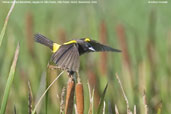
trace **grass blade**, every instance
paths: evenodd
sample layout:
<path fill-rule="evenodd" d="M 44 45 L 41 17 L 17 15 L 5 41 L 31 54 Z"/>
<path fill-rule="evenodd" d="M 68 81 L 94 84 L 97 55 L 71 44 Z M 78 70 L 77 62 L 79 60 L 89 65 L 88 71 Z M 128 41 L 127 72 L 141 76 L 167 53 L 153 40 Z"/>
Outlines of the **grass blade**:
<path fill-rule="evenodd" d="M 94 97 L 94 91 L 95 91 L 94 87 L 91 93 L 90 84 L 88 83 L 89 97 L 90 102 L 88 114 L 93 114 L 93 107 L 94 103 L 93 105 Z"/>
<path fill-rule="evenodd" d="M 148 114 L 148 107 L 147 103 L 145 89 L 143 95 L 144 108 L 144 114 Z"/>
<path fill-rule="evenodd" d="M 98 109 L 97 114 L 98 114 L 102 113 L 103 109 L 104 101 L 104 99 L 108 85 L 108 83 L 107 83 L 102 95 Z"/>
<path fill-rule="evenodd" d="M 12 5 L 9 11 L 5 20 L 5 21 L 4 25 L 0 34 L 0 48 L 2 43 L 2 42 L 5 32 L 8 22 L 9 17 L 15 5 L 16 0 L 14 0 Z"/>
<path fill-rule="evenodd" d="M 103 114 L 105 114 L 105 110 L 106 106 L 105 100 L 104 102 L 103 105 L 104 103 L 103 110 Z"/>
<path fill-rule="evenodd" d="M 28 114 L 31 114 L 32 112 L 32 103 L 33 105 L 32 101 L 33 103 L 33 97 L 31 85 L 29 80 L 28 82 Z"/>
<path fill-rule="evenodd" d="M 0 114 L 4 114 L 5 112 L 7 103 L 10 90 L 10 88 L 11 88 L 14 77 L 16 65 L 18 59 L 19 51 L 20 48 L 19 43 L 18 43 L 15 53 L 12 65 L 11 66 L 10 72 L 9 73 L 9 77 L 8 77 L 5 89 L 4 95 L 2 101 L 1 107 Z"/>
<path fill-rule="evenodd" d="M 48 101 L 49 93 L 48 90 L 45 96 L 45 114 L 49 113 L 48 112 Z M 46 74 L 47 72 L 46 77 L 46 90 L 48 87 L 50 78 L 49 80 L 49 67 L 47 67 L 47 71 Z"/>
<path fill-rule="evenodd" d="M 132 114 L 131 110 L 130 109 L 128 99 L 126 95 L 121 82 L 119 78 L 118 74 L 116 74 L 116 77 L 121 88 L 123 96 L 127 106 L 127 114 Z"/>
<path fill-rule="evenodd" d="M 38 106 L 43 98 L 50 88 L 59 78 L 63 73 L 65 71 L 62 71 L 54 80 L 48 87 L 44 92 L 36 104 L 33 111 L 32 110 L 32 114 L 35 114 L 36 110 L 38 107 Z"/>
<path fill-rule="evenodd" d="M 119 114 L 119 112 L 116 104 L 115 106 L 115 114 Z"/>
<path fill-rule="evenodd" d="M 14 104 L 14 114 L 17 114 L 16 107 Z"/>

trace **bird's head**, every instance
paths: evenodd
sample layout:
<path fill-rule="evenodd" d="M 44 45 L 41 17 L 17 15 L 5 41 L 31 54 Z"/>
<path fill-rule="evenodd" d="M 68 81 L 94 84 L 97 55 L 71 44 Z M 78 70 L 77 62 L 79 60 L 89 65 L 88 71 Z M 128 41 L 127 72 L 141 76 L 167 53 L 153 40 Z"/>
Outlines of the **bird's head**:
<path fill-rule="evenodd" d="M 83 47 L 85 51 L 89 51 L 94 52 L 95 50 L 89 42 L 90 42 L 90 38 L 82 38 L 84 39 L 80 39 L 82 40 L 84 45 L 83 46 Z"/>

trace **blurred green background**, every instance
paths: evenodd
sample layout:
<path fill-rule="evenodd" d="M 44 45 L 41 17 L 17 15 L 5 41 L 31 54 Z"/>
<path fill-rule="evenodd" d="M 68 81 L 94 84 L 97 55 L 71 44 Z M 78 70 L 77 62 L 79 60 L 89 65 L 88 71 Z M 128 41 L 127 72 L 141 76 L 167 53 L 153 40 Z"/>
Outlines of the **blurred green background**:
<path fill-rule="evenodd" d="M 20 50 L 19 59 L 16 68 L 15 76 L 8 102 L 7 109 L 7 114 L 12 114 L 15 106 L 18 114 L 28 113 L 28 79 L 30 81 L 33 92 L 34 101 L 37 101 L 45 86 L 45 78 L 47 65 L 52 53 L 48 48 L 33 42 L 33 33 L 40 33 L 46 36 L 50 39 L 58 43 L 62 43 L 69 40 L 78 38 L 89 37 L 100 42 L 108 45 L 114 48 L 121 49 L 123 53 L 92 53 L 81 56 L 80 76 L 84 86 L 85 100 L 85 114 L 88 113 L 89 105 L 89 95 L 87 83 L 90 82 L 91 88 L 95 88 L 95 93 L 94 106 L 96 111 L 98 103 L 107 82 L 110 83 L 105 97 L 106 107 L 106 114 L 114 114 L 114 106 L 117 105 L 120 113 L 126 113 L 126 105 L 119 85 L 114 74 L 118 73 L 129 101 L 131 111 L 136 104 L 137 113 L 144 114 L 143 96 L 144 90 L 146 94 L 149 113 L 158 113 L 167 114 L 171 113 L 171 66 L 170 62 L 171 56 L 171 10 L 170 3 L 164 4 L 148 4 L 148 0 L 129 0 L 125 1 L 117 0 L 110 1 L 98 0 L 96 4 L 16 4 L 14 9 L 10 17 L 6 32 L 0 49 L 0 103 L 2 100 L 3 93 L 17 43 L 20 42 Z M 49 95 L 49 113 L 59 112 L 60 102 L 58 96 L 60 97 L 62 87 L 66 86 L 68 77 L 65 73 L 51 89 Z M 3 25 L 11 4 L 4 4 L 0 1 L 0 30 L 2 30 Z M 50 80 L 53 80 L 59 72 L 53 71 L 49 77 Z M 44 113 L 43 102 L 40 108 L 40 113 Z"/>

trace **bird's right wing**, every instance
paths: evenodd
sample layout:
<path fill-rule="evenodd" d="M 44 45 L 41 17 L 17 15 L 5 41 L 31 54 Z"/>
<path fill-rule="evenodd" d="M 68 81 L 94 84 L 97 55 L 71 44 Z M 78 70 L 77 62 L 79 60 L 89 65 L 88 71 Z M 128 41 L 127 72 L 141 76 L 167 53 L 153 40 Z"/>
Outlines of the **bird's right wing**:
<path fill-rule="evenodd" d="M 88 41 L 88 43 L 93 47 L 95 51 L 110 51 L 117 52 L 121 52 L 121 50 L 115 49 L 111 47 L 101 44 L 93 40 Z"/>
<path fill-rule="evenodd" d="M 58 68 L 60 68 L 64 70 L 73 71 L 78 71 L 79 69 L 80 63 L 79 58 L 79 54 L 76 44 L 69 44 L 67 45 L 61 45 L 59 49 L 52 55 L 51 60 L 52 61 L 56 64 Z"/>

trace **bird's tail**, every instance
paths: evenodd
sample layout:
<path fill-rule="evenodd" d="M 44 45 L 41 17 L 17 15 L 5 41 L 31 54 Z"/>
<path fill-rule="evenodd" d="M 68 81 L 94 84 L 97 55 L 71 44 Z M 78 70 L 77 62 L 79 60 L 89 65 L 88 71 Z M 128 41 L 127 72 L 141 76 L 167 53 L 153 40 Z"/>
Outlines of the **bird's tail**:
<path fill-rule="evenodd" d="M 50 40 L 44 36 L 40 34 L 35 34 L 34 36 L 34 40 L 39 43 L 44 45 L 48 47 L 52 50 L 53 50 L 53 41 Z"/>

